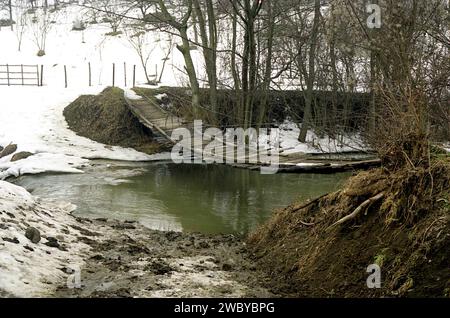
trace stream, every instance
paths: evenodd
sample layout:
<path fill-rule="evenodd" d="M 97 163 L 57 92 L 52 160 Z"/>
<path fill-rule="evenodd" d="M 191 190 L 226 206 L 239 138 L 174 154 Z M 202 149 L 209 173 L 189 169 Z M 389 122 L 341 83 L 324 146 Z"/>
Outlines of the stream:
<path fill-rule="evenodd" d="M 287 174 L 263 175 L 256 171 L 238 169 L 223 165 L 178 165 L 171 163 L 136 163 L 100 160 L 96 160 L 84 169 L 85 174 L 44 174 L 18 177 L 14 182 L 30 191 L 33 195 L 70 202 L 77 206 L 73 214 L 77 216 L 93 218 L 109 218 L 138 221 L 150 229 L 209 233 L 213 234 L 222 233 L 244 235 L 267 220 L 276 209 L 280 209 L 295 201 L 313 198 L 328 192 L 337 190 L 350 175 L 349 173 L 327 175 L 313 174 Z"/>

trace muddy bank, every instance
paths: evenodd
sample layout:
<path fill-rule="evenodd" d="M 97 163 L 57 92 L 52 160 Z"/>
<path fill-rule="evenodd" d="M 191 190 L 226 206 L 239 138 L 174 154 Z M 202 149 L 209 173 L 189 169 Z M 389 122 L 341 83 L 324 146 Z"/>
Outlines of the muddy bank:
<path fill-rule="evenodd" d="M 100 219 L 94 220 L 74 217 L 70 213 L 76 208 L 71 204 L 42 199 L 31 195 L 25 189 L 7 182 L 0 181 L 0 297 L 271 297 L 275 295 L 263 286 L 269 281 L 249 259 L 245 243 L 234 235 L 206 235 L 191 233 L 167 232 L 151 230 L 135 222 Z M 80 278 L 79 285 L 73 274 Z"/>
<path fill-rule="evenodd" d="M 391 173 L 378 169 L 362 173 L 350 179 L 342 190 L 309 202 L 292 205 L 275 214 L 271 220 L 252 235 L 248 241 L 253 258 L 260 268 L 271 274 L 272 280 L 269 285 L 275 290 L 307 297 L 450 297 L 450 209 L 450 160 L 434 160 L 430 169 L 417 168 L 413 170 L 406 169 Z M 379 266 L 381 275 L 381 288 L 368 288 L 367 281 L 370 274 L 366 269 L 373 264 Z"/>
<path fill-rule="evenodd" d="M 159 144 L 153 140 L 153 135 L 151 131 L 139 123 L 138 119 L 133 115 L 126 105 L 124 98 L 124 92 L 119 88 L 108 87 L 103 92 L 98 95 L 85 95 L 81 96 L 64 109 L 64 115 L 70 128 L 79 135 L 107 145 L 115 146 L 130 147 L 142 152 L 149 154 L 153 154 L 162 151 Z"/>
<path fill-rule="evenodd" d="M 90 220 L 77 218 L 78 228 L 83 235 L 79 240 L 91 248 L 81 269 L 81 288 L 69 288 L 64 282 L 57 289 L 53 297 L 271 297 L 275 295 L 267 289 L 262 287 L 268 280 L 249 259 L 244 242 L 240 239 L 231 235 L 207 235 L 172 232 L 161 232 L 147 229 L 137 223 L 102 219 Z"/>

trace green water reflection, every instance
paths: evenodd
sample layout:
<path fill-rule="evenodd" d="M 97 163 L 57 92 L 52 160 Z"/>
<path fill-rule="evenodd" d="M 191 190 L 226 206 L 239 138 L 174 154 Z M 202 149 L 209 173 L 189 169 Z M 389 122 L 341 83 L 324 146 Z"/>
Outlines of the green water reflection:
<path fill-rule="evenodd" d="M 104 217 L 139 221 L 150 228 L 164 230 L 196 231 L 206 233 L 226 233 L 245 234 L 269 218 L 275 209 L 281 208 L 296 200 L 311 198 L 337 189 L 348 176 L 348 174 L 323 175 L 301 174 L 262 175 L 258 172 L 215 165 L 178 165 L 166 163 L 150 164 L 132 164 L 99 162 L 93 167 L 87 168 L 84 175 L 45 175 L 21 177 L 15 182 L 30 190 L 33 194 L 71 202 L 78 206 L 74 214 L 87 217 Z"/>

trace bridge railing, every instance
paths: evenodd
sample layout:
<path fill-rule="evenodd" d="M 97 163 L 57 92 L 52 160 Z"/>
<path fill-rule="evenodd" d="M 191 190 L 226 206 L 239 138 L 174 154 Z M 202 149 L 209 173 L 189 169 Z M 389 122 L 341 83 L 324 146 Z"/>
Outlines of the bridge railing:
<path fill-rule="evenodd" d="M 15 86 L 41 86 L 40 80 L 39 65 L 22 65 L 0 64 L 0 85 Z"/>

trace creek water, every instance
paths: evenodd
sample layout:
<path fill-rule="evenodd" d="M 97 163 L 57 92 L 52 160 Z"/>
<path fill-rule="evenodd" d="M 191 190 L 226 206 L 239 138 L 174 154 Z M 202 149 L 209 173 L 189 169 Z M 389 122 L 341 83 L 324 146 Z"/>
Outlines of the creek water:
<path fill-rule="evenodd" d="M 289 174 L 263 175 L 256 171 L 238 169 L 223 165 L 178 165 L 171 163 L 136 163 L 103 161 L 93 161 L 91 166 L 85 168 L 85 174 L 46 174 L 19 177 L 14 182 L 30 191 L 33 195 L 70 202 L 78 206 L 72 214 L 84 217 L 99 218 L 112 218 L 138 221 L 151 229 L 213 233 L 228 233 L 244 235 L 267 220 L 276 209 L 280 209 L 295 201 L 312 198 L 338 189 L 349 176 L 348 173 L 328 175 L 312 174 Z"/>

